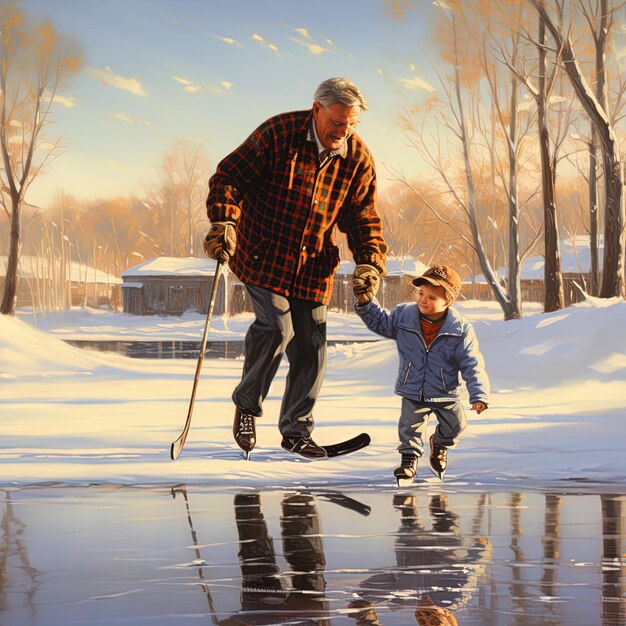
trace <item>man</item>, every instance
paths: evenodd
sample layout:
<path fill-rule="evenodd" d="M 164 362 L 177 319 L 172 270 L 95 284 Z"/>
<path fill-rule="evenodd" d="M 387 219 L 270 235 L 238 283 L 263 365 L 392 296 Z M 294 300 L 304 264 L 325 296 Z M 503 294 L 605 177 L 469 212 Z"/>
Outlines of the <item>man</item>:
<path fill-rule="evenodd" d="M 310 458 L 326 457 L 326 451 L 310 438 L 314 426 L 313 409 L 320 390 L 326 366 L 326 327 L 327 305 L 331 297 L 334 274 L 339 263 L 339 250 L 333 242 L 334 227 L 345 233 L 355 261 L 354 287 L 362 292 L 375 294 L 384 269 L 387 246 L 383 237 L 381 220 L 376 208 L 376 179 L 374 163 L 368 149 L 355 132 L 362 111 L 367 110 L 367 102 L 352 81 L 333 77 L 320 84 L 315 93 L 312 109 L 279 114 L 263 123 L 237 149 L 220 162 L 208 185 L 207 211 L 211 226 L 204 245 L 207 256 L 229 262 L 231 270 L 245 285 L 252 302 L 256 318 L 246 333 L 242 379 L 231 396 L 236 407 L 233 430 L 235 440 L 247 456 L 256 444 L 256 418 L 262 416 L 262 405 L 285 352 L 290 362 L 278 424 L 283 448 Z"/>

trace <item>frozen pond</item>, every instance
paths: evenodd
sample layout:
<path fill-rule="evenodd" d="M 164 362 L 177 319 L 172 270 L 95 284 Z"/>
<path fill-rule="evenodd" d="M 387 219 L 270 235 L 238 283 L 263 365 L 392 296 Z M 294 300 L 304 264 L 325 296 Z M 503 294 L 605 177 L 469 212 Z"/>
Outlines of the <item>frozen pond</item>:
<path fill-rule="evenodd" d="M 198 359 L 201 343 L 200 341 L 131 341 L 67 339 L 66 343 L 78 347 L 101 352 L 108 352 L 120 354 L 133 358 L 158 359 Z M 205 358 L 219 358 L 236 359 L 244 356 L 244 340 L 229 340 L 225 341 L 208 341 L 205 353 Z M 376 341 L 375 339 L 327 340 L 328 346 Z"/>
<path fill-rule="evenodd" d="M 460 625 L 617 625 L 626 623 L 625 572 L 624 495 L 581 491 L 568 493 L 483 491 L 471 486 L 460 490 L 445 485 L 401 491 L 387 488 L 357 487 L 341 491 L 319 488 L 297 490 L 231 491 L 198 486 L 165 488 L 116 486 L 67 487 L 39 486 L 0 491 L 0 625 L 5 626 L 51 626 L 137 624 L 170 626 L 202 624 L 229 625 L 365 625 L 404 626 L 416 623 L 452 624 L 448 621 L 419 622 L 415 610 L 427 594 L 434 604 L 449 609 Z"/>

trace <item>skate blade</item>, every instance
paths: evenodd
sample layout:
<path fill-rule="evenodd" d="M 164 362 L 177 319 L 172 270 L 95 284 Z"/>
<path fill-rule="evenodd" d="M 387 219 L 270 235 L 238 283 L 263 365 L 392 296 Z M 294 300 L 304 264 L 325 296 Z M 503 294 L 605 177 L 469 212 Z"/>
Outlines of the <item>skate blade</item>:
<path fill-rule="evenodd" d="M 414 482 L 414 478 L 397 478 L 397 486 L 400 487 L 407 487 L 411 486 Z"/>
<path fill-rule="evenodd" d="M 246 450 L 243 451 L 244 458 L 246 461 L 250 460 L 250 452 L 252 451 Z"/>
<path fill-rule="evenodd" d="M 444 471 L 440 473 L 433 468 L 431 466 L 431 470 L 435 476 L 439 478 L 443 483 L 444 481 L 445 469 Z"/>

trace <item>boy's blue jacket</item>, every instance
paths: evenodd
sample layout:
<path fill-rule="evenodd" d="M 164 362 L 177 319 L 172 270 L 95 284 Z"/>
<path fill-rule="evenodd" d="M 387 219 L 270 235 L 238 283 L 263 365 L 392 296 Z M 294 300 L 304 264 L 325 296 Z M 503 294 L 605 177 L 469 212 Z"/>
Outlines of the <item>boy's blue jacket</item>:
<path fill-rule="evenodd" d="M 371 330 L 385 337 L 396 340 L 399 357 L 399 370 L 394 393 L 414 400 L 431 402 L 459 400 L 462 388 L 459 379 L 459 371 L 466 384 L 471 402 L 489 402 L 490 385 L 476 335 L 472 325 L 454 308 L 450 307 L 443 325 L 427 351 L 421 331 L 419 309 L 416 303 L 400 304 L 389 313 L 375 299 L 365 305 L 356 305 L 356 311 Z"/>

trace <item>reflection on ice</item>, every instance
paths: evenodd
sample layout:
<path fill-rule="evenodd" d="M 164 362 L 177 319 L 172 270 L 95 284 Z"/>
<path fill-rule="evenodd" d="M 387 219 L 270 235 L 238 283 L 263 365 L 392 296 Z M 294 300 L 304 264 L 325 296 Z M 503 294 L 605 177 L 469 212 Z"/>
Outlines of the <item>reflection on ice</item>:
<path fill-rule="evenodd" d="M 43 487 L 0 492 L 0 624 L 31 626 L 114 624 L 249 626 L 284 624 L 315 626 L 383 626 L 476 624 L 515 625 L 626 624 L 623 495 L 589 494 L 427 491 L 389 492 L 314 490 L 221 492 L 177 485 L 170 490 L 105 486 L 86 488 Z"/>

